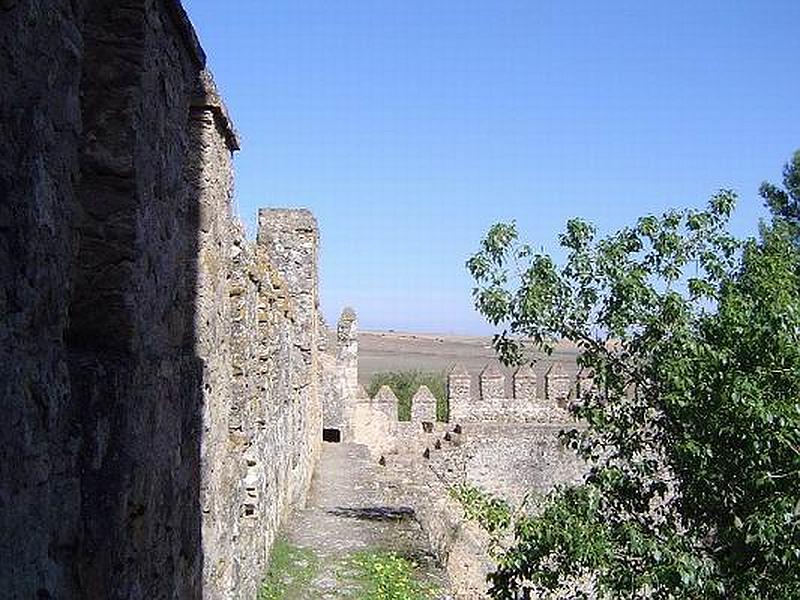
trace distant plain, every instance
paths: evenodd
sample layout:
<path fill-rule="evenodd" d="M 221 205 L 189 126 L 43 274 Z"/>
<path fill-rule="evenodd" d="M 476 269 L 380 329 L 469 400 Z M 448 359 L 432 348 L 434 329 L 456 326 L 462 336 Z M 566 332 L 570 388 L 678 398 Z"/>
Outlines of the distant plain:
<path fill-rule="evenodd" d="M 479 372 L 490 362 L 497 363 L 506 374 L 506 382 L 509 393 L 513 370 L 500 366 L 495 352 L 491 345 L 491 337 L 442 335 L 386 331 L 361 331 L 359 335 L 359 382 L 366 386 L 373 374 L 379 372 L 416 370 L 430 372 L 448 371 L 456 362 L 463 365 L 473 377 L 473 390 L 476 391 Z M 567 372 L 574 375 L 576 368 L 576 347 L 561 343 L 550 357 L 539 356 L 533 368 L 538 377 L 541 395 L 545 374 L 555 360 L 561 362 Z"/>

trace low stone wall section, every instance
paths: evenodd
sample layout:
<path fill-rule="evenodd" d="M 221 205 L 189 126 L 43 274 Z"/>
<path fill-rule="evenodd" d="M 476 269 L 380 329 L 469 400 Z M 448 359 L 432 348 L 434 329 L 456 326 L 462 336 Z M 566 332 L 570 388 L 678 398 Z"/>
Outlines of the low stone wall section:
<path fill-rule="evenodd" d="M 419 471 L 426 492 L 421 500 L 415 504 L 415 515 L 428 537 L 428 541 L 447 572 L 453 594 L 457 600 L 476 600 L 486 598 L 488 587 L 487 577 L 494 569 L 494 564 L 490 557 L 491 540 L 489 534 L 477 524 L 465 519 L 463 507 L 449 495 L 447 488 L 439 479 L 432 470 L 423 465 Z"/>
<path fill-rule="evenodd" d="M 467 423 L 463 425 L 459 446 L 457 450 L 463 481 L 498 497 L 506 499 L 516 506 L 520 506 L 528 495 L 536 496 L 545 494 L 557 485 L 567 485 L 580 482 L 586 472 L 586 463 L 572 451 L 563 446 L 558 435 L 561 430 L 572 428 L 575 424 L 526 424 Z"/>

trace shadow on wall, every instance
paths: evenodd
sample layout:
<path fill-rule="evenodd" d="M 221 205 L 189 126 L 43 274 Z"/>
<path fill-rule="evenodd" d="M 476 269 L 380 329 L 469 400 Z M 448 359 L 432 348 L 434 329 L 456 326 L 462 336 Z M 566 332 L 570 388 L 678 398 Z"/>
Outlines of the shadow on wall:
<path fill-rule="evenodd" d="M 93 597 L 112 597 L 128 591 L 200 596 L 201 524 L 199 493 L 202 360 L 194 353 L 198 239 L 197 190 L 185 182 L 182 166 L 192 142 L 178 125 L 187 118 L 180 98 L 168 98 L 179 111 L 154 101 L 158 91 L 145 89 L 149 68 L 158 86 L 177 74 L 159 72 L 148 51 L 144 12 L 140 20 L 105 5 L 91 7 L 86 13 L 82 110 L 85 132 L 80 154 L 81 177 L 77 226 L 79 244 L 68 334 L 71 382 L 84 437 L 80 456 L 82 541 L 78 567 L 81 592 Z M 172 130 L 158 131 L 152 123 L 174 123 Z M 185 81 L 169 82 L 179 88 Z"/>
<path fill-rule="evenodd" d="M 0 486 L 0 588 L 6 598 L 198 598 L 202 596 L 200 456 L 204 366 L 196 351 L 198 263 L 198 181 L 190 175 L 204 167 L 187 162 L 201 160 L 189 120 L 189 106 L 204 59 L 185 23 L 179 3 L 56 0 L 46 3 L 29 0 L 5 6 L 0 31 L 4 157 L 0 162 L 3 305 L 1 379 L 5 416 L 0 435 L 2 446 Z"/>
<path fill-rule="evenodd" d="M 78 242 L 67 338 L 71 387 L 81 429 L 82 442 L 78 462 L 81 475 L 81 533 L 77 566 L 80 593 L 92 598 L 155 596 L 202 597 L 202 566 L 200 492 L 204 362 L 197 354 L 199 213 L 204 154 L 188 110 L 204 57 L 173 43 L 181 34 L 168 14 L 156 14 L 142 2 L 136 11 L 121 10 L 115 3 L 96 1 L 87 4 L 83 26 L 84 53 L 81 86 L 81 113 L 84 128 L 79 157 L 80 175 L 75 226 Z"/>

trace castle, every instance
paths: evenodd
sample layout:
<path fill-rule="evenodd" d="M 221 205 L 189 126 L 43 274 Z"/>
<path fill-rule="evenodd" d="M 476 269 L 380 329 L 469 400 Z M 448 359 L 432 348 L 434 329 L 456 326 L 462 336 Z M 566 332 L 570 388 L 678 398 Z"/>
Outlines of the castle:
<path fill-rule="evenodd" d="M 565 460 L 555 439 L 570 381 L 555 367 L 540 394 L 531 372 L 519 370 L 508 395 L 502 374 L 490 368 L 476 381 L 459 368 L 449 375 L 451 424 L 436 424 L 434 399 L 424 388 L 415 395 L 411 422 L 398 422 L 396 400 L 388 389 L 369 399 L 358 386 L 356 320 L 353 311 L 344 311 L 331 349 L 320 314 L 317 277 L 318 229 L 312 214 L 303 210 L 260 210 L 256 241 L 248 240 L 233 211 L 233 156 L 240 140 L 205 64 L 205 56 L 179 0 L 13 0 L 0 3 L 0 126 L 4 147 L 0 160 L 0 340 L 0 382 L 4 411 L 0 433 L 0 589 L 7 598 L 253 598 L 265 570 L 271 543 L 292 508 L 303 504 L 325 436 L 367 445 L 378 460 L 407 453 L 442 482 L 467 480 L 513 496 L 525 485 L 542 488 L 574 477 L 581 467 Z M 431 510 L 447 500 L 439 496 L 417 510 L 443 560 L 455 555 L 459 544 L 442 531 L 442 515 Z"/>

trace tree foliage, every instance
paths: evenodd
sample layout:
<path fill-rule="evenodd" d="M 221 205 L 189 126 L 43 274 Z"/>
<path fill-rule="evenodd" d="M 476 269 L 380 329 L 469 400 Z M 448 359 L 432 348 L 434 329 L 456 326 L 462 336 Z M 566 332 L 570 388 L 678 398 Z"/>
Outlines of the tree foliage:
<path fill-rule="evenodd" d="M 460 503 L 467 519 L 475 521 L 490 534 L 502 534 L 512 524 L 512 508 L 508 502 L 489 493 L 475 486 L 465 483 L 461 483 L 449 488 L 450 495 Z"/>
<path fill-rule="evenodd" d="M 760 194 L 775 217 L 788 226 L 797 239 L 797 229 L 800 224 L 800 149 L 794 153 L 791 161 L 784 167 L 784 188 L 766 182 L 761 185 Z"/>
<path fill-rule="evenodd" d="M 474 293 L 477 308 L 492 323 L 505 329 L 494 341 L 502 360 L 513 364 L 525 360 L 528 349 L 551 351 L 555 341 L 568 340 L 580 346 L 580 367 L 592 377 L 592 387 L 570 409 L 587 427 L 561 433 L 564 442 L 587 460 L 591 468 L 582 486 L 556 490 L 545 498 L 536 515 L 516 524 L 515 539 L 492 576 L 492 596 L 505 599 L 560 593 L 579 598 L 587 582 L 594 595 L 611 598 L 800 598 L 800 255 L 797 232 L 800 221 L 800 156 L 798 152 L 785 170 L 784 189 L 764 183 L 760 191 L 774 215 L 772 223 L 762 225 L 759 239 L 737 240 L 726 229 L 737 198 L 731 191 L 721 191 L 704 210 L 680 210 L 642 218 L 634 225 L 599 239 L 593 226 L 579 219 L 570 220 L 559 241 L 567 256 L 562 264 L 520 242 L 514 223 L 494 225 L 467 266 L 477 283 Z"/>

